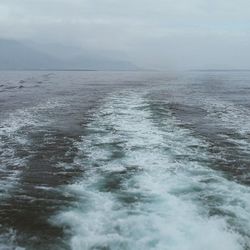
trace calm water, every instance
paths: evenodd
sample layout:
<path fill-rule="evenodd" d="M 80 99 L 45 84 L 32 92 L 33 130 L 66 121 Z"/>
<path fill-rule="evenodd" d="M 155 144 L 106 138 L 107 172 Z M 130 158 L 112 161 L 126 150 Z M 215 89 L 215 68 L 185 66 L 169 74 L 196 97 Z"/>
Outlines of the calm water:
<path fill-rule="evenodd" d="M 250 72 L 185 72 L 173 73 L 145 72 L 0 72 L 0 249 L 7 250 L 20 249 L 53 250 L 62 249 L 143 250 L 147 249 L 168 250 L 231 250 L 250 249 Z"/>

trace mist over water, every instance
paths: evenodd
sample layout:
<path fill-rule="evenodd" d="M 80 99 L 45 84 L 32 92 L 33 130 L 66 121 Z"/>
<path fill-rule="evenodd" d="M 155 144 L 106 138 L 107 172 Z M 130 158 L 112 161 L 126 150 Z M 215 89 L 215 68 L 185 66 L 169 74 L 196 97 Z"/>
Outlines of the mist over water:
<path fill-rule="evenodd" d="M 6 72 L 1 74 L 0 93 L 1 106 L 0 115 L 0 200 L 0 249 L 145 249 L 196 250 L 225 249 L 229 250 L 250 249 L 250 194 L 249 190 L 250 136 L 250 74 L 246 72 L 188 72 L 170 73 L 148 72 L 55 72 L 51 73 L 31 72 Z"/>

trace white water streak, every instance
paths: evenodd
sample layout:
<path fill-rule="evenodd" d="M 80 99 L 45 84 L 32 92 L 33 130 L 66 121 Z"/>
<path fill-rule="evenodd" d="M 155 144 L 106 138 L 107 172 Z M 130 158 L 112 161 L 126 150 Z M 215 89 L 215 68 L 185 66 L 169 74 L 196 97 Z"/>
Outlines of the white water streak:
<path fill-rule="evenodd" d="M 65 191 L 77 194 L 79 201 L 75 207 L 71 208 L 57 216 L 56 223 L 70 226 L 71 238 L 71 246 L 73 250 L 92 249 L 127 249 L 210 250 L 238 250 L 249 244 L 250 216 L 250 194 L 248 188 L 227 180 L 219 173 L 209 168 L 209 164 L 212 160 L 211 155 L 206 151 L 207 143 L 192 136 L 188 130 L 178 127 L 177 122 L 167 109 L 161 114 L 160 123 L 154 116 L 154 112 L 143 94 L 129 92 L 113 96 L 106 102 L 98 113 L 94 115 L 93 120 L 88 127 L 89 135 L 83 137 L 82 142 L 78 144 L 79 154 L 75 162 L 85 166 L 86 170 L 81 181 L 67 187 Z M 212 216 L 212 211 L 219 211 Z"/>

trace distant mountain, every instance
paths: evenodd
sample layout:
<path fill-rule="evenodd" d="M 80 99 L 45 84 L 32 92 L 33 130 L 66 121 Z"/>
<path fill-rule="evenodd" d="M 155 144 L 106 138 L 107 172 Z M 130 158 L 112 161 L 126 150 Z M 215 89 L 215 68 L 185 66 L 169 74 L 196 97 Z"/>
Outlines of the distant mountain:
<path fill-rule="evenodd" d="M 119 60 L 106 57 L 102 55 L 98 56 L 98 54 L 93 52 L 83 53 L 80 49 L 78 54 L 75 50 L 75 52 L 72 56 L 62 57 L 59 55 L 57 56 L 48 50 L 48 53 L 35 47 L 28 44 L 12 40 L 8 40 L 0 39 L 0 70 L 64 70 L 62 69 L 71 70 L 135 70 L 138 68 L 136 66 L 126 61 Z"/>

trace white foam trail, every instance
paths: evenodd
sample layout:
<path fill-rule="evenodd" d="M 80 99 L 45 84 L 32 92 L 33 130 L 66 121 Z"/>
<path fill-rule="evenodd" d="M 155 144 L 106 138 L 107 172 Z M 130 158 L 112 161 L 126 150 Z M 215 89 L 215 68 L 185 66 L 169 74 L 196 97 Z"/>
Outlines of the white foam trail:
<path fill-rule="evenodd" d="M 110 98 L 98 113 L 94 115 L 93 120 L 88 127 L 89 135 L 83 137 L 82 142 L 78 144 L 79 154 L 75 160 L 77 164 L 82 164 L 86 169 L 82 180 L 65 188 L 64 192 L 73 192 L 78 196 L 79 200 L 75 205 L 57 216 L 54 222 L 69 227 L 72 235 L 70 245 L 73 250 L 88 249 L 127 249 L 212 250 L 237 250 L 249 246 L 250 214 L 250 194 L 248 188 L 227 180 L 219 173 L 209 168 L 209 163 L 212 159 L 206 149 L 207 143 L 191 135 L 189 131 L 178 127 L 177 122 L 169 111 L 165 110 L 158 123 L 149 104 L 144 99 L 142 94 L 130 93 L 121 93 Z M 213 211 L 217 211 L 216 216 L 211 216 Z"/>
<path fill-rule="evenodd" d="M 16 243 L 16 232 L 14 230 L 10 229 L 9 231 L 4 234 L 0 235 L 0 240 L 1 244 L 0 246 L 0 250 L 25 250 L 25 248 L 21 247 L 19 247 Z"/>
<path fill-rule="evenodd" d="M 23 128 L 29 126 L 37 126 L 45 124 L 47 124 L 48 120 L 48 116 L 43 116 L 40 114 L 47 110 L 53 109 L 59 106 L 64 106 L 67 104 L 63 104 L 59 99 L 57 100 L 54 99 L 53 101 L 49 100 L 46 102 L 30 108 L 23 109 L 19 109 L 14 112 L 9 114 L 5 119 L 1 121 L 0 126 L 0 136 L 6 136 L 14 134 L 14 133 Z"/>
<path fill-rule="evenodd" d="M 32 143 L 28 137 L 31 131 L 36 131 L 45 126 L 49 125 L 53 120 L 47 118 L 47 111 L 48 111 L 57 107 L 65 105 L 57 100 L 52 101 L 48 101 L 43 104 L 40 104 L 32 108 L 20 109 L 12 113 L 6 118 L 0 121 L 0 192 L 0 201 L 2 202 L 12 196 L 12 191 L 18 187 L 20 176 L 25 167 L 30 156 L 19 156 L 17 152 L 19 147 L 23 149 L 32 145 Z M 0 249 L 7 250 L 24 250 L 24 248 L 18 247 L 16 243 L 16 232 L 10 229 L 7 233 L 0 235 Z M 0 230 L 2 225 L 0 221 Z"/>
<path fill-rule="evenodd" d="M 20 109 L 10 114 L 4 119 L 0 123 L 0 172 L 1 176 L 0 183 L 0 198 L 9 197 L 10 192 L 13 188 L 18 182 L 19 176 L 25 166 L 29 156 L 22 157 L 18 156 L 17 151 L 17 147 L 24 148 L 32 143 L 27 136 L 30 132 L 30 131 L 34 131 L 40 127 L 47 125 L 51 122 L 46 115 L 46 113 L 44 117 L 45 112 L 56 107 L 64 105 L 57 100 L 53 101 L 48 101 L 43 104 L 40 104 L 32 108 Z M 22 131 L 25 127 L 26 131 Z"/>

